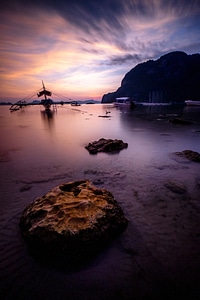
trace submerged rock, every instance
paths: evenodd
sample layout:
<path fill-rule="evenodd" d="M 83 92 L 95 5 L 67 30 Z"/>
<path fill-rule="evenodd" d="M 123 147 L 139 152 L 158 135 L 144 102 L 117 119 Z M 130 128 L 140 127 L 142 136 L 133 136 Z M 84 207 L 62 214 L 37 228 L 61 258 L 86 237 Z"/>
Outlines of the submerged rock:
<path fill-rule="evenodd" d="M 128 147 L 128 144 L 123 142 L 122 140 L 116 140 L 118 139 L 111 140 L 113 139 L 106 139 L 102 138 L 97 141 L 90 143 L 86 146 L 85 147 L 89 152 L 91 154 L 96 154 L 99 152 L 116 152 Z"/>
<path fill-rule="evenodd" d="M 170 119 L 170 122 L 174 124 L 191 125 L 193 124 L 193 122 L 185 120 L 181 118 L 172 118 L 174 119 Z"/>
<path fill-rule="evenodd" d="M 190 150 L 185 150 L 181 152 L 176 152 L 177 155 L 181 157 L 184 157 L 188 159 L 196 162 L 200 162 L 200 153 Z"/>
<path fill-rule="evenodd" d="M 96 188 L 89 180 L 79 180 L 81 181 L 68 182 L 54 188 L 42 197 L 38 198 L 27 207 L 24 210 L 20 219 L 20 226 L 22 234 L 27 243 L 32 254 L 47 261 L 64 264 L 64 263 L 76 265 L 87 258 L 88 259 L 100 250 L 108 242 L 115 236 L 122 232 L 127 226 L 128 222 L 122 210 L 110 192 L 105 189 Z"/>
<path fill-rule="evenodd" d="M 172 191 L 178 194 L 182 194 L 186 192 L 186 188 L 182 183 L 175 181 L 169 181 L 165 183 L 165 186 Z"/>
<path fill-rule="evenodd" d="M 110 118 L 112 116 L 108 115 L 100 115 L 97 117 L 106 118 Z"/>

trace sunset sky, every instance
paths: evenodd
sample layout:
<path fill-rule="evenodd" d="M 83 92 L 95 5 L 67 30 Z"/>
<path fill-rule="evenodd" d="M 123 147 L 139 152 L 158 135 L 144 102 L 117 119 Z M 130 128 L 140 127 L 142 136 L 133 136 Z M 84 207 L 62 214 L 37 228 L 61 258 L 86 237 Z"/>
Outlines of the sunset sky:
<path fill-rule="evenodd" d="M 0 9 L 0 101 L 18 99 L 36 93 L 42 87 L 41 83 L 43 79 L 47 89 L 70 98 L 78 100 L 91 98 L 101 100 L 103 94 L 114 91 L 119 87 L 124 76 L 127 72 L 139 63 L 152 59 L 156 59 L 165 54 L 172 51 L 183 51 L 189 54 L 200 53 L 200 0 L 194 0 L 86 0 L 33 0 L 1 0 Z"/>

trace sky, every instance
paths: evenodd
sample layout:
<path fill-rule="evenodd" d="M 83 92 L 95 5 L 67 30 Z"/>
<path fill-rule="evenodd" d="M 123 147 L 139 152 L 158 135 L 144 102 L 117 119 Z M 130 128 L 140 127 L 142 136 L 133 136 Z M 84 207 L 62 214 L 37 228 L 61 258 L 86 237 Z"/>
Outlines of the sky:
<path fill-rule="evenodd" d="M 200 0 L 78 0 L 1 0 L 0 9 L 0 101 L 18 99 L 38 92 L 42 87 L 42 80 L 44 81 L 46 88 L 54 93 L 76 100 L 92 99 L 101 100 L 103 94 L 115 91 L 121 84 L 122 80 L 126 73 L 138 64 L 151 59 L 155 60 L 167 53 L 174 51 L 183 51 L 189 54 L 200 53 Z"/>

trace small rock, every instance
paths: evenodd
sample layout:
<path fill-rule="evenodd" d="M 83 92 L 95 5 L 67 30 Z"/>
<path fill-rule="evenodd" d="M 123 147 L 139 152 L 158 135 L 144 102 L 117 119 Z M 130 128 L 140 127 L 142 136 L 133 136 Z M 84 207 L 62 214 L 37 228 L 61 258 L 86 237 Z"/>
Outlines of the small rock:
<path fill-rule="evenodd" d="M 96 170 L 87 169 L 89 170 L 85 170 L 84 173 L 85 174 L 90 174 L 94 175 L 98 173 L 97 172 Z"/>
<path fill-rule="evenodd" d="M 90 143 L 86 146 L 85 147 L 89 152 L 91 154 L 96 154 L 99 152 L 117 152 L 123 149 L 128 147 L 128 144 L 123 142 L 122 140 L 116 140 L 118 139 L 111 140 L 113 139 L 106 139 L 102 138 L 97 141 Z"/>
<path fill-rule="evenodd" d="M 110 118 L 112 116 L 104 115 L 100 115 L 97 117 L 106 118 Z"/>
<path fill-rule="evenodd" d="M 0 162 L 10 162 L 11 160 L 11 156 L 10 158 L 9 152 L 5 152 L 7 151 L 3 152 L 0 152 Z"/>
<path fill-rule="evenodd" d="M 200 153 L 190 150 L 185 150 L 181 152 L 176 152 L 176 156 L 177 154 L 178 156 L 186 158 L 192 161 L 199 162 L 200 162 Z"/>
<path fill-rule="evenodd" d="M 100 185 L 104 184 L 104 180 L 103 182 L 101 179 L 97 179 L 92 181 L 94 185 Z"/>
<path fill-rule="evenodd" d="M 193 124 L 193 122 L 185 120 L 181 118 L 172 118 L 174 119 L 170 119 L 170 122 L 174 124 L 191 125 Z"/>
<path fill-rule="evenodd" d="M 30 190 L 32 187 L 33 186 L 26 184 L 28 185 L 25 185 L 20 188 L 20 192 L 22 192 Z"/>
<path fill-rule="evenodd" d="M 165 182 L 165 186 L 171 190 L 172 191 L 179 194 L 182 194 L 186 192 L 186 188 L 183 184 L 176 181 L 170 181 L 166 183 Z"/>

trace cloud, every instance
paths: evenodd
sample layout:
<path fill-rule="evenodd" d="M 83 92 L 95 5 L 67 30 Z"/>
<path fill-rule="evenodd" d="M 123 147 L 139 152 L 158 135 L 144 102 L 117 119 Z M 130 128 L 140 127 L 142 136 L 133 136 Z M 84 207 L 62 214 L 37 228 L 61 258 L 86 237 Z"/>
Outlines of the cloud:
<path fill-rule="evenodd" d="M 155 59 L 168 52 L 175 50 L 180 50 L 192 53 L 200 51 L 200 45 L 198 41 L 200 34 L 200 1 L 179 0 L 175 1 L 169 0 L 103 0 L 99 1 L 89 0 L 45 0 L 2 0 L 0 6 L 0 63 L 1 67 L 0 76 L 1 91 L 10 81 L 10 86 L 18 86 L 21 78 L 23 83 L 28 82 L 36 86 L 41 77 L 67 89 L 77 94 L 90 88 L 89 82 L 92 82 L 92 89 L 104 92 L 111 90 L 119 84 L 125 73 L 139 63 L 151 59 Z M 79 86 L 77 90 L 77 81 Z"/>
<path fill-rule="evenodd" d="M 111 57 L 107 64 L 110 65 L 121 65 L 125 63 L 132 64 L 133 64 L 133 65 L 138 63 L 142 61 L 142 59 L 140 55 L 136 54 L 134 55 L 130 54 L 126 54 L 124 55 L 120 55 Z"/>
<path fill-rule="evenodd" d="M 141 30 L 148 30 L 149 23 L 157 29 L 168 22 L 170 23 L 176 20 L 176 24 L 180 22 L 182 25 L 183 21 L 191 25 L 198 26 L 200 23 L 199 17 L 200 11 L 200 2 L 193 0 L 179 0 L 175 1 L 155 0 L 103 0 L 99 1 L 89 0 L 85 1 L 81 0 L 63 0 L 59 1 L 47 0 L 46 1 L 38 0 L 31 1 L 27 0 L 18 0 L 14 1 L 8 0 L 3 0 L 2 5 L 2 14 L 5 15 L 9 12 L 13 12 L 12 16 L 20 13 L 30 19 L 35 17 L 38 22 L 38 16 L 46 14 L 48 19 L 41 17 L 40 24 L 40 31 L 47 24 L 51 24 L 51 17 L 56 15 L 65 20 L 65 24 L 62 30 L 68 33 L 68 27 L 74 28 L 85 43 L 92 43 L 98 41 L 105 41 L 116 45 L 119 44 L 121 39 L 126 40 L 130 48 L 129 38 L 126 37 L 131 34 L 136 35 L 136 33 L 141 34 Z M 172 31 L 176 30 L 175 25 L 173 30 Z M 194 25 L 195 15 L 196 20 Z"/>
<path fill-rule="evenodd" d="M 99 1 L 89 0 L 86 1 L 82 0 L 62 0 L 58 1 L 48 0 L 44 1 L 40 0 L 28 1 L 30 0 L 2 0 L 1 7 L 2 10 L 9 10 L 25 12 L 30 11 L 35 12 L 36 10 L 41 11 L 46 11 L 51 19 L 52 12 L 55 12 L 62 17 L 75 26 L 80 28 L 87 33 L 92 29 L 95 31 L 101 31 L 101 23 L 108 24 L 117 30 L 124 31 L 123 25 L 121 22 L 123 16 L 132 16 L 132 18 L 145 18 L 153 19 L 161 13 L 179 16 L 192 16 L 196 13 L 200 13 L 200 5 L 199 1 L 193 0 L 176 0 L 178 1 L 170 0 L 125 0 L 127 1 L 119 0 L 103 0 Z"/>

